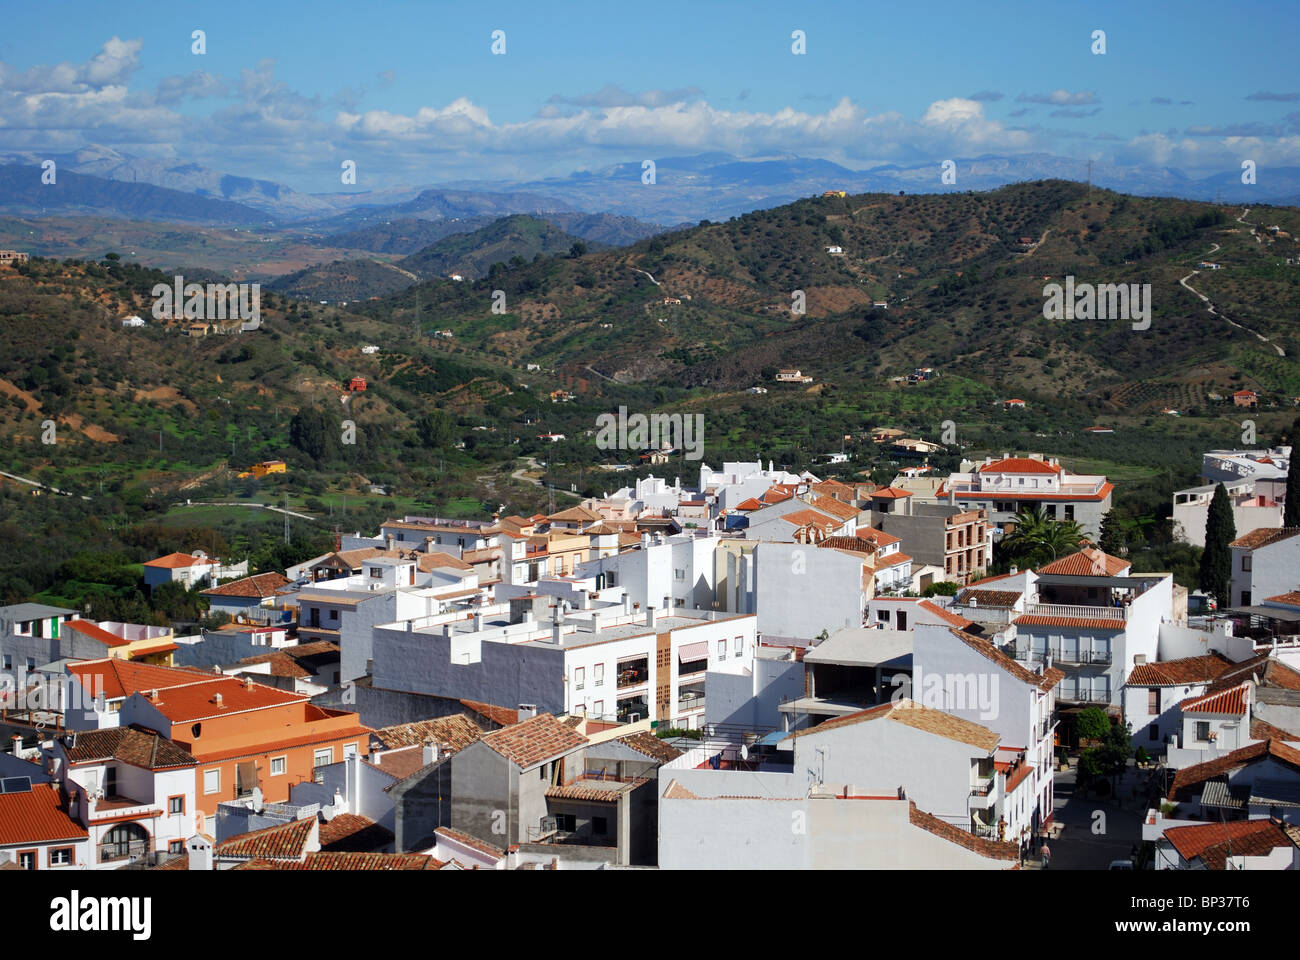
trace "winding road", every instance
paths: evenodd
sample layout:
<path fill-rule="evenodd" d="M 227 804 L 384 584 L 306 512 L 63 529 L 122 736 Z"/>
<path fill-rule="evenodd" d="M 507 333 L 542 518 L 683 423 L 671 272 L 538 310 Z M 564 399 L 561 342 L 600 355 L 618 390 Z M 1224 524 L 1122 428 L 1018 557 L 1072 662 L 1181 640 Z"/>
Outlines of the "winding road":
<path fill-rule="evenodd" d="M 1216 307 L 1208 297 L 1193 288 L 1188 282 L 1190 278 L 1199 274 L 1200 270 L 1194 270 L 1180 279 L 1179 283 L 1206 304 L 1207 311 L 1211 314 L 1220 317 L 1232 326 L 1251 334 L 1259 341 L 1269 344 L 1276 352 L 1278 356 L 1285 357 L 1285 351 L 1267 337 L 1231 319 L 1218 311 Z M 1205 255 L 1209 256 L 1220 249 L 1220 245 L 1215 242 Z M 1243 218 L 1249 211 L 1248 207 L 1238 219 L 1238 222 L 1246 223 Z M 1256 236 L 1257 243 L 1260 237 Z M 1254 231 L 1252 227 L 1252 236 Z"/>

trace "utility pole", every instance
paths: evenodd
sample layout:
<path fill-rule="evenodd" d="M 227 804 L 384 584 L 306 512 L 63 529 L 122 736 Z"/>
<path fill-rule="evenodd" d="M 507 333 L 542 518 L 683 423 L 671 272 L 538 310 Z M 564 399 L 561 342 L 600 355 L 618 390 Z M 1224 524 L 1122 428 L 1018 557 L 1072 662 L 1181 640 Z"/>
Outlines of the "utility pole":
<path fill-rule="evenodd" d="M 289 495 L 286 491 L 284 502 L 284 541 L 286 545 L 290 544 L 290 517 L 288 512 L 289 504 Z"/>

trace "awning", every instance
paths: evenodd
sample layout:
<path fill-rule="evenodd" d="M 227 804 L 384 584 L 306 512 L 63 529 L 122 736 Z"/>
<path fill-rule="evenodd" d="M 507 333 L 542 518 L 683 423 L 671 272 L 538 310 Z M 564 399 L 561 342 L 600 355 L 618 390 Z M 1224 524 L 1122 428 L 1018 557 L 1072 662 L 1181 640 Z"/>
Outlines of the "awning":
<path fill-rule="evenodd" d="M 683 645 L 679 650 L 679 662 L 689 662 L 708 658 L 708 641 L 700 641 Z"/>
<path fill-rule="evenodd" d="M 236 784 L 237 794 L 244 794 L 252 791 L 254 787 L 258 786 L 258 778 L 256 766 L 256 761 L 238 762 L 236 770 Z"/>

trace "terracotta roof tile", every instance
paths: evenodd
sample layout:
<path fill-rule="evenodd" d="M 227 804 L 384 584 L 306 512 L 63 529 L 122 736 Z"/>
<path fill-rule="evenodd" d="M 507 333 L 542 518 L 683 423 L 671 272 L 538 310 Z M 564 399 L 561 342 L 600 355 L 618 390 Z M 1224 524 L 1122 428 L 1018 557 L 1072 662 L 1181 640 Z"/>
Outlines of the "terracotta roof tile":
<path fill-rule="evenodd" d="M 1058 474 L 1062 472 L 1060 467 L 1051 465 L 1040 459 L 1024 457 L 1010 457 L 997 460 L 987 464 L 981 464 L 976 471 L 980 473 L 1053 474 Z"/>
<path fill-rule="evenodd" d="M 872 720 L 887 719 L 948 739 L 963 743 L 991 753 L 999 743 L 999 735 L 981 725 L 932 708 L 927 708 L 911 700 L 904 700 L 884 704 L 825 721 L 817 726 L 793 732 L 787 739 L 794 739 Z"/>
<path fill-rule="evenodd" d="M 1170 686 L 1209 682 L 1216 679 L 1232 667 L 1233 663 L 1218 653 L 1135 665 L 1127 681 L 1128 686 Z"/>
<path fill-rule="evenodd" d="M 1019 861 L 1019 848 L 1016 843 L 995 841 L 978 837 L 971 833 L 918 809 L 914 801 L 909 801 L 909 819 L 913 825 L 980 855 L 987 858 L 1008 861 Z"/>
<path fill-rule="evenodd" d="M 61 741 L 71 763 L 76 764 L 113 759 L 147 770 L 163 770 L 197 765 L 198 761 L 186 750 L 155 732 L 132 726 L 83 731 L 63 737 Z"/>
<path fill-rule="evenodd" d="M 458 829 L 443 826 L 435 829 L 435 836 L 444 836 L 449 839 L 472 848 L 484 854 L 498 858 L 504 857 L 507 851 L 504 849 Z"/>
<path fill-rule="evenodd" d="M 256 859 L 239 865 L 235 869 L 326 871 L 357 871 L 434 870 L 441 869 L 446 863 L 424 854 L 321 851 L 306 854 L 302 861 Z"/>
<path fill-rule="evenodd" d="M 550 714 L 542 714 L 511 726 L 483 735 L 481 741 L 491 749 L 525 769 L 546 761 L 554 759 L 584 746 L 588 741 L 586 737 L 573 731 Z"/>
<path fill-rule="evenodd" d="M 68 673 L 75 678 L 88 690 L 98 691 L 100 683 L 106 700 L 120 699 L 140 690 L 160 689 L 210 680 L 214 676 L 211 672 L 189 668 L 167 667 L 112 658 L 96 659 L 67 665 Z"/>
<path fill-rule="evenodd" d="M 401 747 L 421 746 L 430 739 L 441 745 L 446 745 L 453 751 L 457 751 L 480 738 L 481 730 L 477 725 L 462 713 L 447 716 L 390 726 L 376 730 L 374 736 L 389 750 Z"/>
<path fill-rule="evenodd" d="M 1118 575 L 1130 566 L 1129 561 L 1109 555 L 1094 547 L 1089 546 L 1044 566 L 1037 572 L 1041 575 L 1049 574 L 1080 576 L 1103 576 L 1112 577 Z"/>
<path fill-rule="evenodd" d="M 1000 666 L 1013 676 L 1025 683 L 1045 692 L 1052 690 L 1065 676 L 1063 671 L 1055 667 L 1045 670 L 1043 674 L 1038 674 L 1028 669 L 996 647 L 986 639 L 969 634 L 954 628 L 951 632 L 969 647 Z"/>
<path fill-rule="evenodd" d="M 549 787 L 545 792 L 546 797 L 556 799 L 567 799 L 588 802 L 616 802 L 622 794 L 649 781 L 646 777 L 629 781 L 619 781 L 614 786 L 607 788 L 591 786 L 581 780 L 569 784 Z M 601 783 L 610 783 L 610 781 L 594 781 Z"/>
<path fill-rule="evenodd" d="M 300 859 L 306 854 L 308 845 L 313 836 L 317 834 L 317 822 L 314 816 L 237 835 L 215 846 L 214 852 L 217 857 L 227 859 Z"/>
<path fill-rule="evenodd" d="M 1282 528 L 1258 528 L 1231 542 L 1228 546 L 1250 549 L 1257 549 L 1295 536 L 1300 534 L 1300 527 Z"/>
<path fill-rule="evenodd" d="M 643 731 L 619 738 L 617 742 L 621 743 L 636 751 L 663 763 L 668 763 L 682 755 L 682 751 L 649 732 Z"/>
<path fill-rule="evenodd" d="M 1300 742 L 1300 734 L 1277 727 L 1261 719 L 1254 717 L 1251 720 L 1249 735 L 1252 740 L 1268 740 L 1272 739 L 1293 742 Z"/>
<path fill-rule="evenodd" d="M 460 703 L 475 713 L 494 723 L 504 726 L 508 726 L 518 722 L 518 709 L 497 706 L 473 700 L 461 699 Z"/>
<path fill-rule="evenodd" d="M 61 788 L 55 784 L 36 784 L 27 792 L 0 793 L 0 845 L 33 844 L 67 840 L 78 840 L 87 838 L 87 830 L 69 816 Z"/>
<path fill-rule="evenodd" d="M 1169 799 L 1191 799 L 1193 793 L 1199 794 L 1199 788 L 1205 781 L 1224 776 L 1230 772 L 1251 763 L 1257 762 L 1268 757 L 1288 765 L 1300 772 L 1300 751 L 1277 740 L 1269 739 L 1234 751 L 1206 762 L 1179 769 L 1176 773 L 1169 789 Z"/>
<path fill-rule="evenodd" d="M 937 616 L 942 620 L 950 625 L 962 630 L 972 626 L 973 622 L 961 616 L 951 612 L 928 600 L 923 599 L 918 602 L 918 606 Z"/>
<path fill-rule="evenodd" d="M 209 596 L 236 597 L 255 599 L 263 599 L 275 596 L 277 590 L 290 584 L 290 580 L 278 572 L 268 572 L 247 577 L 201 591 L 202 595 Z"/>
<path fill-rule="evenodd" d="M 1250 820 L 1209 823 L 1166 828 L 1164 834 L 1183 859 L 1189 862 L 1199 858 L 1209 870 L 1223 870 L 1228 856 L 1262 856 L 1279 847 L 1290 847 L 1292 842 L 1284 826 L 1269 819 Z"/>
<path fill-rule="evenodd" d="M 1265 598 L 1265 602 L 1282 603 L 1292 605 L 1300 606 L 1300 591 L 1292 591 L 1272 597 Z"/>
<path fill-rule="evenodd" d="M 158 701 L 150 701 L 152 706 L 174 723 L 198 721 L 202 719 L 309 700 L 307 696 L 252 682 L 248 683 L 236 677 L 225 676 L 180 686 L 159 689 Z M 218 694 L 222 702 L 217 703 Z"/>
<path fill-rule="evenodd" d="M 1246 695 L 1248 687 L 1245 683 L 1235 688 L 1216 693 L 1210 693 L 1197 697 L 1187 698 L 1180 702 L 1179 707 L 1183 713 L 1208 714 L 1227 714 L 1242 717 L 1247 711 Z"/>
<path fill-rule="evenodd" d="M 337 815 L 319 826 L 319 838 L 322 852 L 370 852 L 393 843 L 394 835 L 391 831 L 366 817 L 348 813 Z"/>
<path fill-rule="evenodd" d="M 977 606 L 984 607 L 1010 608 L 1022 597 L 1022 591 L 1010 590 L 969 590 L 964 591 L 961 598 L 963 603 L 968 604 L 974 601 Z"/>
<path fill-rule="evenodd" d="M 216 566 L 216 562 L 208 558 L 182 553 L 172 553 L 144 562 L 144 566 L 148 567 L 174 569 L 185 568 L 199 565 Z"/>

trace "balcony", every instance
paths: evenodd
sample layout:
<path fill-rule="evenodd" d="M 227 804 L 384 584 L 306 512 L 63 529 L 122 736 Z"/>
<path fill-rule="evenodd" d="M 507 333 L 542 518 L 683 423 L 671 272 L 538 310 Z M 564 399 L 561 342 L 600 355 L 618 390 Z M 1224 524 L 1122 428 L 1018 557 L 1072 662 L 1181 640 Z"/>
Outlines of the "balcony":
<path fill-rule="evenodd" d="M 1124 607 L 1077 605 L 1032 602 L 1026 603 L 1024 613 L 1030 615 L 1080 619 L 1115 621 L 1115 629 L 1121 629 L 1126 621 L 1128 609 Z"/>
<path fill-rule="evenodd" d="M 625 663 L 619 663 L 617 671 L 617 686 L 620 690 L 648 683 L 648 660 L 642 659 Z"/>
<path fill-rule="evenodd" d="M 1081 650 L 1069 649 L 1059 646 L 1046 649 L 1033 650 L 1027 645 L 1013 644 L 1004 647 L 1004 651 L 1017 660 L 1024 661 L 1032 660 L 1041 662 L 1046 655 L 1050 655 L 1055 665 L 1062 665 L 1110 664 L 1114 654 L 1109 650 Z"/>

